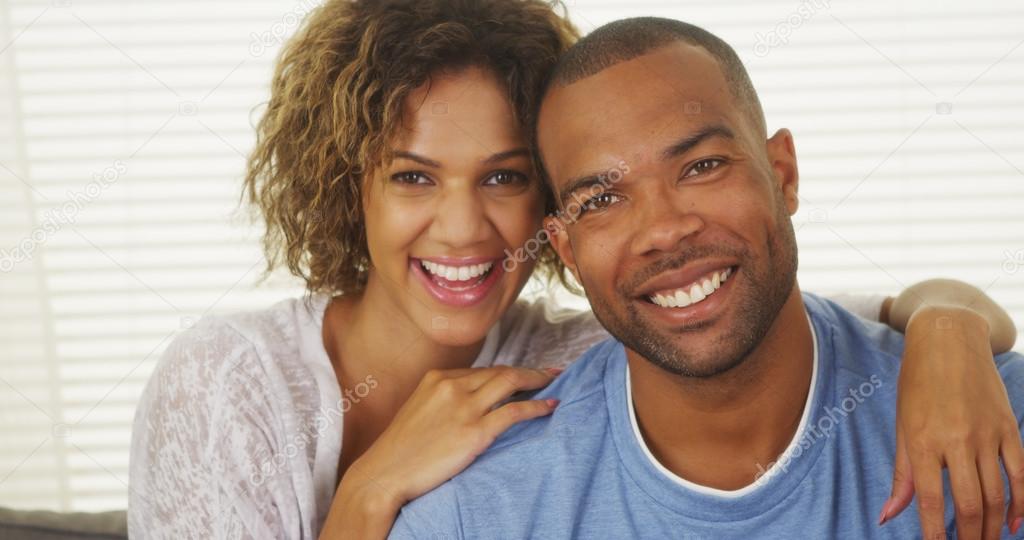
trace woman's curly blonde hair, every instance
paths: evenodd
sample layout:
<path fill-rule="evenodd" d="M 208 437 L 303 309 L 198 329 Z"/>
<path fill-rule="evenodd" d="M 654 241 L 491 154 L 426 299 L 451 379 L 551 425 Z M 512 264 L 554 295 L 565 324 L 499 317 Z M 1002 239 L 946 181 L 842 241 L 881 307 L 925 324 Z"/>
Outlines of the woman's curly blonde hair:
<path fill-rule="evenodd" d="M 534 0 L 329 0 L 309 15 L 302 29 L 283 48 L 275 70 L 267 110 L 258 125 L 256 146 L 249 159 L 244 186 L 248 200 L 261 212 L 266 230 L 262 241 L 269 273 L 282 264 L 305 281 L 307 292 L 350 293 L 362 291 L 370 264 L 364 220 L 362 195 L 365 176 L 388 161 L 389 144 L 401 119 L 403 99 L 439 71 L 476 65 L 492 70 L 505 84 L 519 124 L 529 126 L 544 85 L 560 54 L 579 37 L 576 29 L 553 9 L 561 2 Z M 548 245 L 537 266 L 564 280 L 564 269 Z M 549 211 L 553 208 L 551 194 L 543 187 Z"/>

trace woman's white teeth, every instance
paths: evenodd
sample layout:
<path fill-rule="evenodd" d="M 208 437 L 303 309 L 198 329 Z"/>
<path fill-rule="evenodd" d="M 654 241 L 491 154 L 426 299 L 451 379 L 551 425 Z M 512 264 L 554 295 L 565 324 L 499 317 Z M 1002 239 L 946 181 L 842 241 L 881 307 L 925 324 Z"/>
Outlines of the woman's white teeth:
<path fill-rule="evenodd" d="M 731 269 L 715 272 L 697 281 L 688 288 L 684 287 L 671 292 L 658 293 L 647 297 L 655 304 L 662 307 L 684 307 L 701 302 L 720 288 L 723 283 L 727 280 L 731 273 Z"/>
<path fill-rule="evenodd" d="M 449 281 L 466 281 L 480 276 L 488 272 L 493 266 L 493 262 L 464 266 L 450 266 L 432 262 L 430 261 L 422 260 L 421 263 L 424 269 L 430 273 Z"/>

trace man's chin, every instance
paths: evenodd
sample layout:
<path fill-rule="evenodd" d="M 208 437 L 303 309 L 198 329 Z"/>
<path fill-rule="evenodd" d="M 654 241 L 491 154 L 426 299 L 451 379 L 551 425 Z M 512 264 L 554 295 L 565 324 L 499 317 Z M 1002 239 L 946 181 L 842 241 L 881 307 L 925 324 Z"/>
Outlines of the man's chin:
<path fill-rule="evenodd" d="M 667 334 L 657 334 L 656 339 L 639 346 L 646 351 L 636 351 L 649 361 L 668 372 L 678 375 L 695 378 L 710 378 L 727 373 L 741 364 L 746 356 L 746 351 L 737 346 L 742 344 L 728 335 L 714 332 L 714 328 L 687 329 L 684 336 L 678 331 Z"/>

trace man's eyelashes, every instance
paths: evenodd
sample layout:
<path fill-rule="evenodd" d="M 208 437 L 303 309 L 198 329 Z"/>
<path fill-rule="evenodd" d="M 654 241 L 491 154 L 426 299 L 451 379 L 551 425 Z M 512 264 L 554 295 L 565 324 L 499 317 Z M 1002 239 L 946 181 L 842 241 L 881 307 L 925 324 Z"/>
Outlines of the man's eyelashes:
<path fill-rule="evenodd" d="M 711 158 L 704 158 L 697 161 L 685 168 L 683 173 L 682 178 L 688 178 L 708 173 L 716 169 L 726 163 L 724 158 L 713 157 Z"/>

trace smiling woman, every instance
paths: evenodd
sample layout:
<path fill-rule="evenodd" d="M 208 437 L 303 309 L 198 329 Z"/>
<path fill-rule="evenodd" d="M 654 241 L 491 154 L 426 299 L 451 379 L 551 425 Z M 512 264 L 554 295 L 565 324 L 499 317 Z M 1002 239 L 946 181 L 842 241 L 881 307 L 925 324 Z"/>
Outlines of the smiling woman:
<path fill-rule="evenodd" d="M 284 51 L 274 77 L 272 99 L 258 127 L 258 144 L 250 159 L 245 191 L 267 225 L 264 243 L 270 268 L 283 266 L 305 281 L 308 297 L 284 301 L 264 311 L 208 318 L 174 341 L 162 358 L 137 409 L 132 448 L 130 526 L 133 534 L 150 537 L 257 538 L 384 537 L 402 505 L 436 487 L 466 467 L 512 424 L 551 414 L 558 400 L 507 400 L 514 394 L 546 387 L 565 365 L 608 335 L 590 312 L 562 311 L 543 298 L 530 304 L 517 298 L 533 272 L 564 277 L 563 266 L 539 234 L 545 214 L 555 210 L 554 198 L 536 173 L 526 131 L 546 77 L 577 32 L 545 2 L 538 0 L 333 0 L 316 9 Z M 714 279 L 694 275 L 689 302 L 703 294 L 715 300 Z M 862 303 L 866 319 L 885 317 L 882 297 Z M 925 376 L 909 392 L 917 396 L 946 389 Z M 957 363 L 984 371 L 986 364 L 954 354 Z M 531 254 L 508 265 L 509 254 L 525 249 Z M 990 302 L 977 301 L 978 309 L 1000 313 Z M 628 177 L 628 162 L 615 164 Z M 985 351 L 987 332 L 977 334 Z"/>
<path fill-rule="evenodd" d="M 365 302 L 377 291 L 385 292 L 431 341 L 457 346 L 474 345 L 517 297 L 533 269 L 533 260 L 509 270 L 501 264 L 506 250 L 524 244 L 538 229 L 545 205 L 516 116 L 502 82 L 491 68 L 472 66 L 440 72 L 405 98 L 399 128 L 393 140 L 394 157 L 366 179 L 364 206 L 367 245 L 375 271 L 368 273 Z M 442 326 L 434 323 L 439 316 L 446 322 Z"/>

